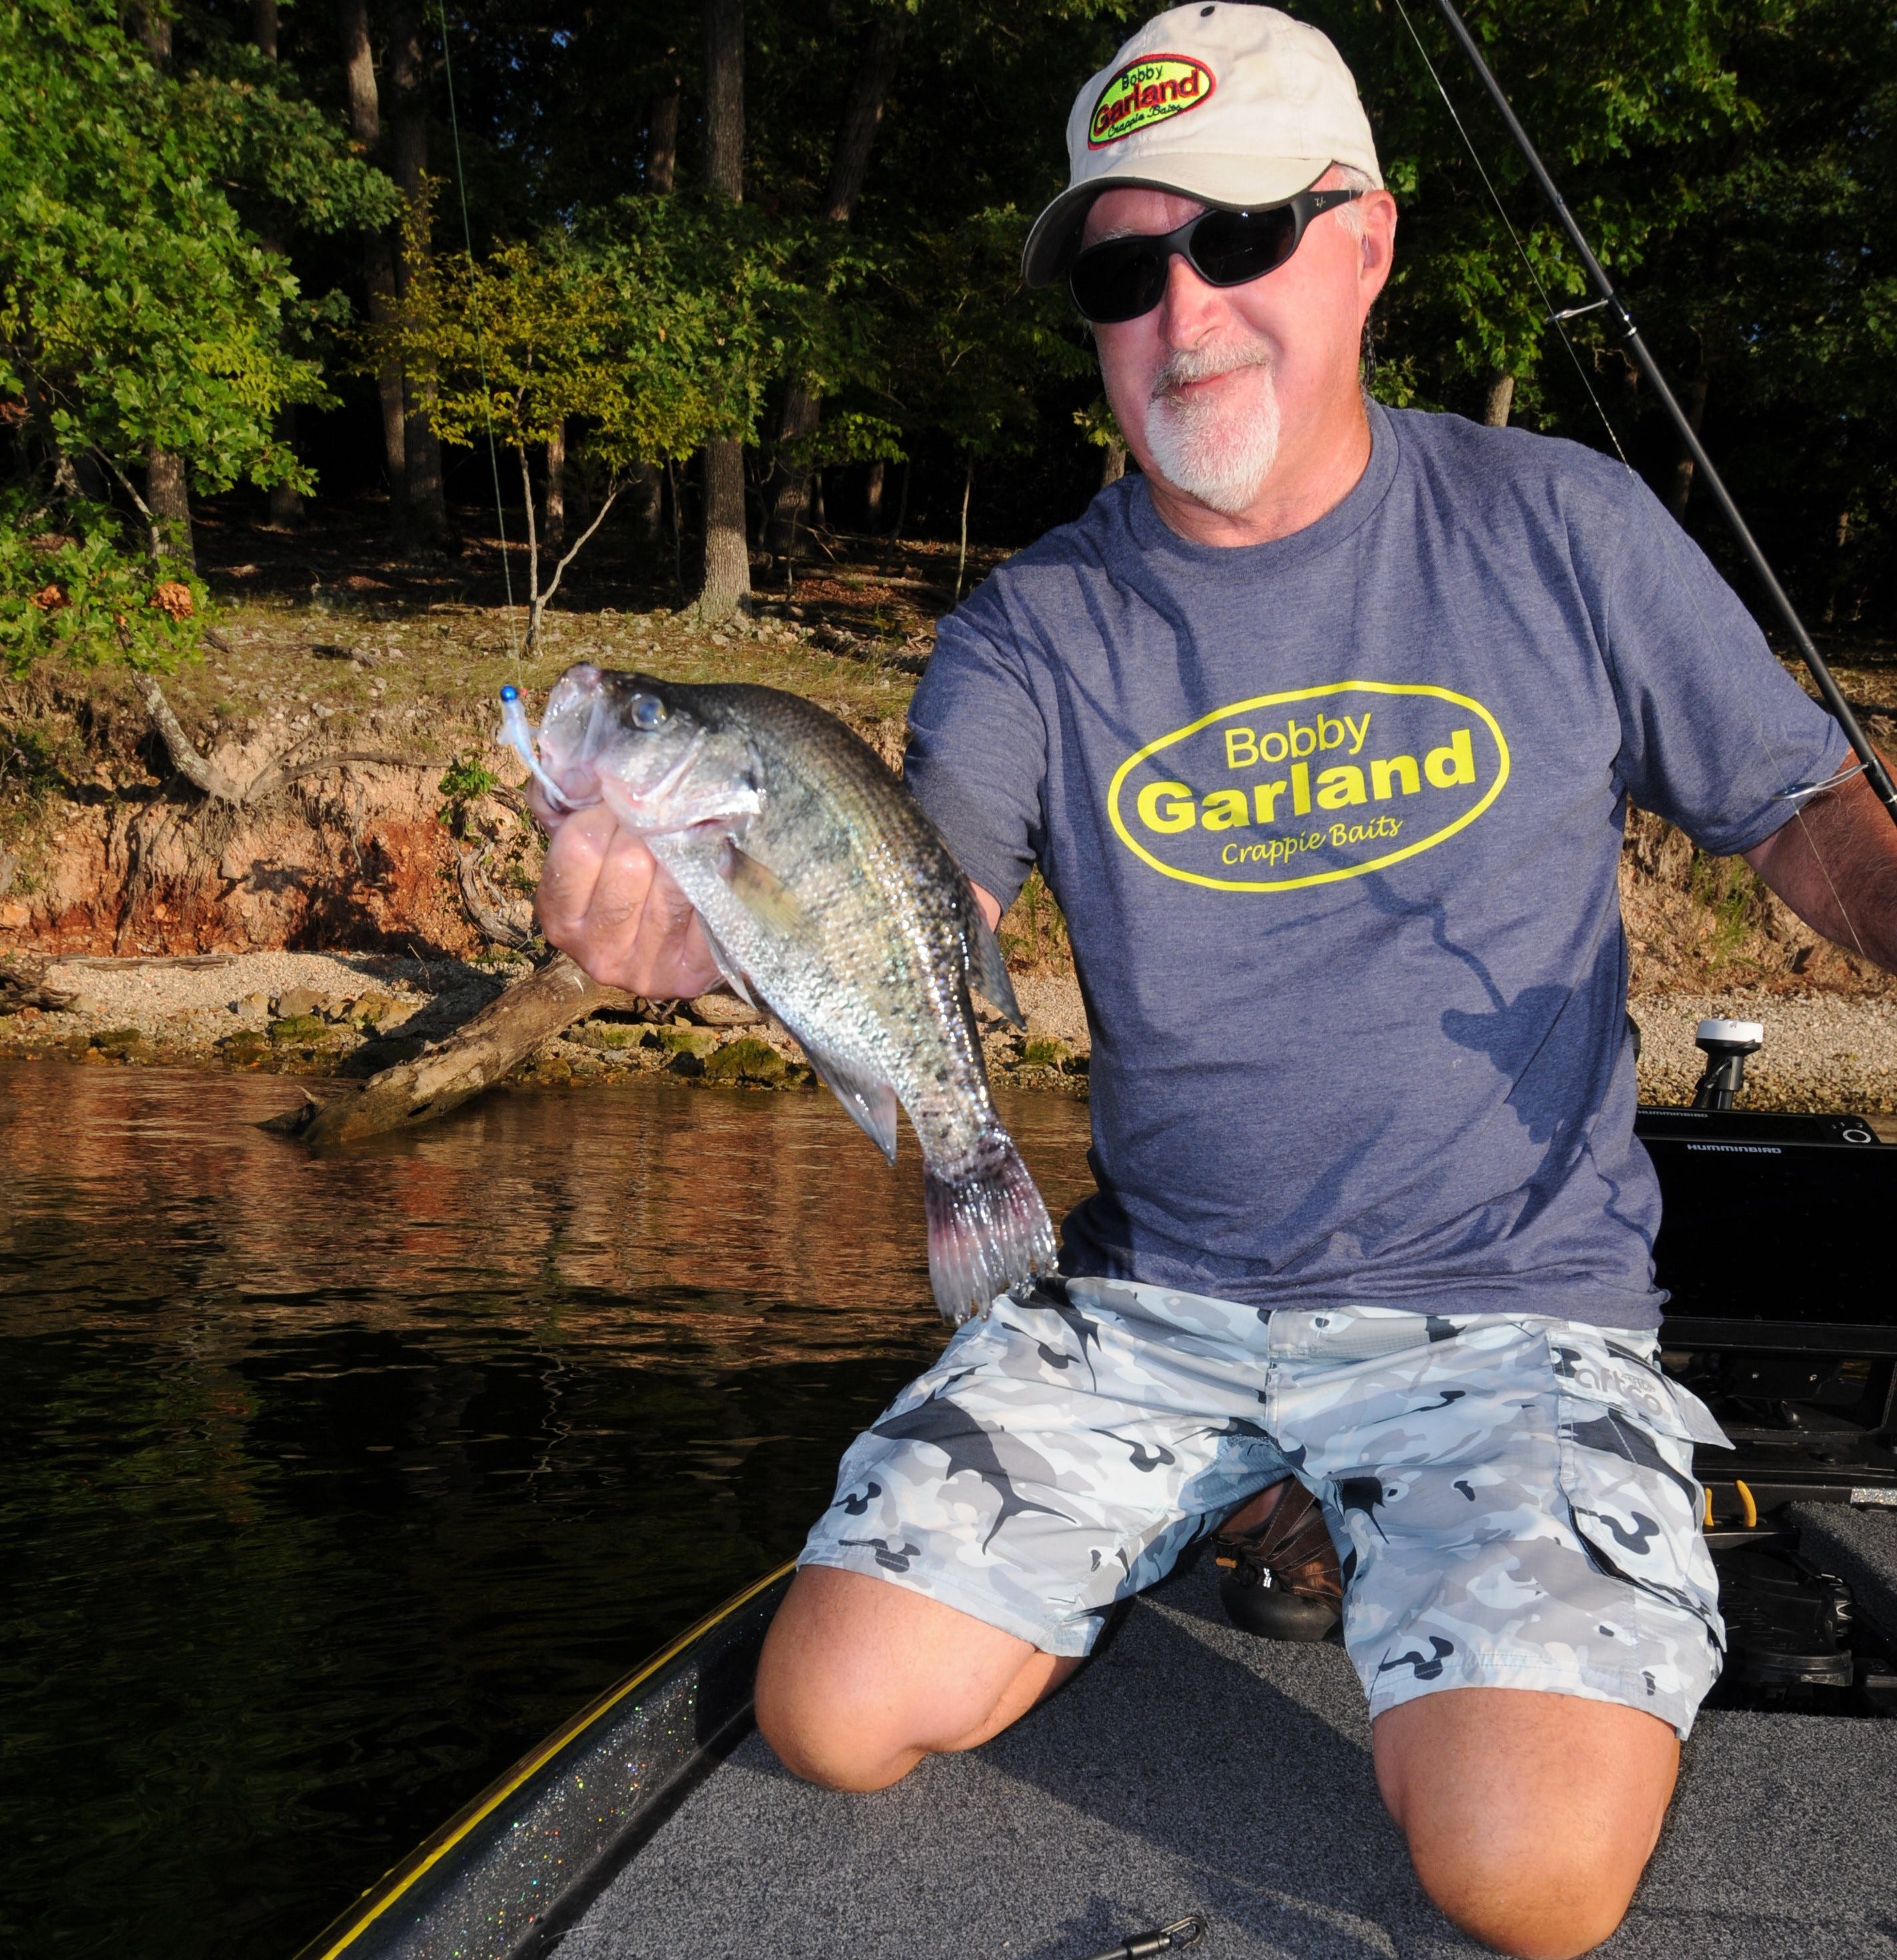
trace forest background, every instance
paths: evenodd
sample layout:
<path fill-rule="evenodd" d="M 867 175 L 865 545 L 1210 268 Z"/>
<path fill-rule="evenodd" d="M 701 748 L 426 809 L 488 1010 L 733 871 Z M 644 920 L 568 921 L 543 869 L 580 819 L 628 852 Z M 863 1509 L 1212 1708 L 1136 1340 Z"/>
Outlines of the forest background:
<path fill-rule="evenodd" d="M 559 608 L 687 622 L 709 635 L 850 557 L 878 558 L 888 672 L 913 676 L 928 624 L 987 560 L 1071 516 L 1125 466 L 1082 328 L 1061 293 L 1026 291 L 1017 271 L 1026 225 L 1065 177 L 1061 130 L 1074 91 L 1147 11 L 1122 0 L 637 0 L 610 7 L 565 0 L 11 0 L 0 29 L 0 661 L 14 677 L 0 784 L 0 920 L 59 943 L 223 945 L 232 919 L 189 893 L 189 849 L 164 903 L 158 842 L 231 854 L 202 807 L 279 804 L 326 768 L 409 762 L 434 783 L 451 755 L 409 756 L 419 727 L 456 754 L 496 684 L 490 654 L 533 660 Z M 1863 682 L 1886 661 L 1897 583 L 1897 262 L 1883 219 L 1897 192 L 1897 18 L 1884 0 L 1472 0 L 1468 16 L 1797 600 Z M 1384 400 L 1517 424 L 1625 453 L 1743 591 L 1747 579 L 1667 424 L 1595 311 L 1552 330 L 1547 311 L 1587 305 L 1580 274 L 1432 12 L 1395 0 L 1301 0 L 1292 10 L 1335 38 L 1359 81 L 1402 219 L 1397 272 L 1367 338 L 1367 383 Z M 318 638 L 310 613 L 424 612 L 449 590 L 505 625 L 471 629 L 463 670 L 433 660 L 401 743 L 387 735 L 393 664 L 358 686 L 361 750 L 312 749 L 343 702 L 320 702 L 308 656 L 347 656 L 324 674 L 362 676 L 377 629 Z M 70 824 L 48 800 L 112 808 L 94 839 L 110 905 L 19 907 Z M 800 670 L 759 670 L 737 632 L 690 646 L 692 670 L 805 684 Z M 302 622 L 240 661 L 242 601 L 269 587 Z M 310 897 L 275 942 L 310 943 L 341 916 Z M 458 761 L 444 782 L 459 822 L 482 766 Z M 1756 899 L 1739 872 L 1710 896 L 1735 918 Z M 1478 164 L 1445 109 L 1424 48 L 1466 119 Z"/>
<path fill-rule="evenodd" d="M 678 493 L 683 582 L 723 604 L 746 570 L 715 559 L 740 518 L 751 555 L 784 554 L 814 464 L 840 511 L 953 531 L 972 465 L 977 536 L 1013 545 L 1076 511 L 1117 459 L 1082 332 L 1061 295 L 1027 294 L 1014 271 L 1026 223 L 1063 180 L 1061 127 L 1074 88 L 1146 10 L 1106 0 L 976 1 L 708 0 L 704 6 L 508 0 L 434 10 L 396 0 L 266 0 L 118 9 L 83 0 L 21 0 L 0 11 L 9 92 L 0 115 L 0 385 L 9 430 L 8 648 L 24 658 L 69 609 L 19 607 L 62 569 L 32 560 L 30 539 L 65 529 L 61 498 L 150 517 L 187 548 L 190 501 L 247 484 L 288 520 L 303 502 L 379 493 L 411 550 L 450 542 L 450 503 L 492 503 L 490 428 L 520 539 L 524 451 L 545 531 L 550 463 L 555 505 L 626 496 L 624 522 L 657 533 Z M 1507 0 L 1469 8 L 1501 74 L 1804 606 L 1825 626 L 1882 626 L 1892 603 L 1897 513 L 1897 266 L 1883 219 L 1897 189 L 1897 23 L 1879 0 Z M 1371 388 L 1385 400 L 1513 421 L 1602 446 L 1606 434 L 1438 97 L 1394 0 L 1319 0 L 1297 10 L 1335 38 L 1359 79 L 1404 219 L 1399 269 L 1374 326 Z M 1672 436 L 1595 315 L 1569 331 L 1631 457 L 1692 527 L 1704 518 Z M 1462 71 L 1443 68 L 1538 274 L 1562 306 L 1584 297 L 1576 269 Z"/>

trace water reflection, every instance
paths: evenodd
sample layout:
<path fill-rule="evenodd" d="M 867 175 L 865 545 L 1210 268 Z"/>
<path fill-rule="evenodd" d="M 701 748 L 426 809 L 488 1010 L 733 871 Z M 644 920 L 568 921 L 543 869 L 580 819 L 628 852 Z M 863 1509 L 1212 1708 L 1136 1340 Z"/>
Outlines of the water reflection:
<path fill-rule="evenodd" d="M 649 1080 L 609 1093 L 507 1096 L 376 1150 L 319 1160 L 250 1127 L 287 1100 L 282 1082 L 21 1062 L 0 1064 L 1 1567 L 8 1575 L 0 1819 L 12 1852 L 0 1908 L 0 1951 L 281 1958 L 508 1759 L 689 1618 L 791 1550 L 823 1501 L 840 1445 L 936 1348 L 913 1139 L 893 1175 L 826 1096 L 693 1093 Z M 1017 1096 L 1004 1109 L 1056 1215 L 1086 1189 L 1084 1106 Z"/>

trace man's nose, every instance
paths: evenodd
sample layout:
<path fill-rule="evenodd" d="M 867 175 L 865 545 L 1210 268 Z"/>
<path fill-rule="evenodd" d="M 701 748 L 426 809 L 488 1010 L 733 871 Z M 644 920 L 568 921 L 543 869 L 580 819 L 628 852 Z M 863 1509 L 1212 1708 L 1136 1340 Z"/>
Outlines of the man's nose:
<path fill-rule="evenodd" d="M 1191 347 L 1203 339 L 1207 331 L 1222 322 L 1228 307 L 1223 291 L 1204 281 L 1182 253 L 1175 253 L 1169 262 L 1166 285 L 1160 304 L 1160 331 L 1165 345 L 1175 348 Z"/>

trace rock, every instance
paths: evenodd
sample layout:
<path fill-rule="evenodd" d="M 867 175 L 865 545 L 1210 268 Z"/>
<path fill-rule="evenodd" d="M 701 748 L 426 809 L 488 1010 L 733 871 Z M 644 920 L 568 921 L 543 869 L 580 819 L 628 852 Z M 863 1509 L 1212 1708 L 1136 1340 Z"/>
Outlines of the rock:
<path fill-rule="evenodd" d="M 97 1017 L 105 1012 L 103 1003 L 97 997 L 81 991 L 72 996 L 67 1011 L 77 1014 Z"/>
<path fill-rule="evenodd" d="M 705 1063 L 699 1055 L 689 1051 L 676 1053 L 669 1066 L 670 1071 L 681 1077 L 702 1077 L 705 1072 Z"/>
<path fill-rule="evenodd" d="M 243 995 L 236 1004 L 236 1010 L 241 1013 L 260 1017 L 266 1016 L 270 1013 L 270 1001 L 269 995 L 259 991 L 252 991 Z"/>
<path fill-rule="evenodd" d="M 1021 1059 L 1025 1066 L 1059 1068 L 1068 1057 L 1068 1049 L 1065 1042 L 1051 1036 L 1027 1039 L 1023 1045 Z"/>
<path fill-rule="evenodd" d="M 266 1037 L 258 1029 L 241 1029 L 225 1038 L 218 1043 L 218 1052 L 221 1059 L 229 1066 L 255 1069 L 270 1053 L 270 1045 Z"/>
<path fill-rule="evenodd" d="M 648 1037 L 648 1030 L 638 1026 L 594 1021 L 586 1023 L 571 1032 L 568 1038 L 586 1048 L 603 1052 L 615 1052 L 643 1045 Z"/>
<path fill-rule="evenodd" d="M 307 987 L 298 986 L 283 991 L 271 1004 L 271 1010 L 281 1022 L 307 1018 L 319 1013 L 322 997 Z"/>
<path fill-rule="evenodd" d="M 335 1039 L 332 1030 L 320 1015 L 310 1011 L 296 1015 L 281 1017 L 271 1023 L 268 1031 L 269 1041 L 279 1045 L 327 1045 Z"/>
<path fill-rule="evenodd" d="M 100 1032 L 94 1038 L 94 1046 L 100 1052 L 115 1059 L 129 1061 L 149 1061 L 155 1058 L 156 1050 L 143 1031 L 136 1027 L 125 1027 Z"/>
<path fill-rule="evenodd" d="M 715 1028 L 754 1026 L 766 1018 L 759 1009 L 747 1004 L 730 993 L 715 992 L 696 997 L 683 1003 L 684 1013 L 698 1025 Z"/>
<path fill-rule="evenodd" d="M 747 1036 L 721 1048 L 705 1062 L 704 1072 L 707 1080 L 749 1082 L 773 1085 L 783 1083 L 790 1067 L 785 1058 L 766 1042 Z"/>
<path fill-rule="evenodd" d="M 676 1026 L 656 1030 L 660 1047 L 675 1055 L 689 1055 L 701 1060 L 717 1048 L 718 1038 L 716 1030 L 705 1028 Z"/>

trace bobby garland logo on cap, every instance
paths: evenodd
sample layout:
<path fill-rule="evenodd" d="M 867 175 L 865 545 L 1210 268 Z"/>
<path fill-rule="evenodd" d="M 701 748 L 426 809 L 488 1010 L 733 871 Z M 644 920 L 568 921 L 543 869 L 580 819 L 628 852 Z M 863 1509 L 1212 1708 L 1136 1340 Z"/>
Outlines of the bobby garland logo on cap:
<path fill-rule="evenodd" d="M 1189 56 L 1157 52 L 1129 62 L 1113 74 L 1101 90 L 1089 119 L 1087 140 L 1090 150 L 1115 143 L 1139 130 L 1198 106 L 1213 94 L 1216 84 L 1211 70 L 1202 62 Z"/>

